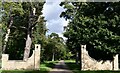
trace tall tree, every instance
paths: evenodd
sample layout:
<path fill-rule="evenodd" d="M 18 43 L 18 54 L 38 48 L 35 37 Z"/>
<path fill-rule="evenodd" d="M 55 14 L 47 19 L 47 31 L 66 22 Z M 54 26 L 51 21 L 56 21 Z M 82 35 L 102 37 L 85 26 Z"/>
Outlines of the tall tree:
<path fill-rule="evenodd" d="M 40 57 L 42 61 L 43 61 L 45 57 L 44 54 L 45 46 L 46 46 L 48 41 L 46 35 L 47 30 L 48 30 L 46 26 L 46 20 L 44 20 L 44 17 L 41 17 L 41 19 L 39 23 L 34 27 L 33 32 L 33 40 L 32 38 L 33 41 L 32 48 L 34 48 L 34 44 L 39 43 L 41 46 L 41 57 Z"/>
<path fill-rule="evenodd" d="M 46 47 L 45 45 L 45 49 L 44 53 L 47 60 L 52 60 L 52 61 L 56 60 L 63 59 L 66 57 L 66 49 L 63 38 L 59 37 L 59 35 L 55 33 L 50 33 L 52 34 L 48 35 L 48 41 Z"/>
<path fill-rule="evenodd" d="M 19 56 L 17 54 L 16 57 L 13 55 L 11 54 L 14 53 L 19 53 L 20 59 L 23 58 L 25 60 L 27 60 L 28 56 L 29 57 L 31 45 L 32 45 L 32 36 L 33 38 L 32 34 L 34 29 L 35 26 L 36 28 L 36 25 L 40 23 L 40 24 L 44 23 L 42 20 L 42 23 L 40 19 L 45 20 L 39 15 L 42 15 L 42 11 L 41 13 L 43 6 L 44 3 L 40 2 L 42 3 L 34 2 L 30 2 L 24 3 L 26 2 L 20 3 L 16 2 L 15 4 L 14 2 L 12 3 L 13 2 L 9 3 L 5 2 L 4 5 L 5 14 L 4 15 L 2 19 L 2 21 L 4 21 L 3 25 L 4 24 L 5 25 L 6 29 L 5 29 L 6 31 L 8 27 L 6 27 L 8 25 L 6 25 L 9 18 L 9 10 L 8 12 L 9 6 L 12 6 L 11 15 L 11 16 L 15 17 L 13 19 L 13 23 L 11 28 L 10 29 L 11 31 L 9 35 L 9 39 L 8 40 L 6 53 L 9 53 L 11 55 L 10 58 L 12 55 L 12 58 L 16 58 Z M 20 53 L 23 53 L 24 51 L 24 55 Z M 26 50 L 21 49 L 23 48 Z M 39 28 L 38 26 L 37 28 Z M 18 43 L 20 44 L 17 44 Z"/>
<path fill-rule="evenodd" d="M 27 60 L 28 56 L 29 57 L 31 45 L 32 45 L 32 32 L 36 24 L 40 22 L 40 17 L 41 19 L 40 15 L 42 14 L 41 10 L 42 12 L 43 3 L 39 3 L 35 2 L 37 3 L 30 3 L 29 2 L 30 6 L 27 4 L 29 7 L 29 15 L 28 20 L 29 20 L 27 28 L 27 36 L 25 48 L 24 55 L 23 59 L 26 60 Z M 23 3 L 23 5 L 24 5 L 24 4 Z"/>
<path fill-rule="evenodd" d="M 3 31 L 6 30 L 5 32 L 7 33 L 5 34 L 4 43 L 3 43 L 3 53 L 5 53 L 6 47 L 8 42 L 8 39 L 10 37 L 10 33 L 12 28 L 13 29 L 15 27 L 13 26 L 13 19 L 14 19 L 14 17 L 16 17 L 17 16 L 17 14 L 22 14 L 23 12 L 22 12 L 21 4 L 16 4 L 16 3 L 5 3 L 5 2 L 2 2 L 2 10 L 1 11 L 4 11 L 2 13 L 3 16 L 2 16 L 2 19 L 1 19 L 2 22 L 1 23 L 2 24 Z M 18 9 L 16 9 L 18 7 Z M 18 5 L 18 6 L 17 5 Z M 16 6 L 17 6 L 17 7 Z"/>
<path fill-rule="evenodd" d="M 60 5 L 64 7 L 66 10 L 63 12 L 62 12 L 60 17 L 64 17 L 67 21 L 67 19 L 69 20 L 69 24 L 66 28 L 65 31 L 64 36 L 68 38 L 67 42 L 69 46 L 75 49 L 80 47 L 80 44 L 85 44 L 93 49 L 98 49 L 106 52 L 106 54 L 110 54 L 115 55 L 113 54 L 119 53 L 120 49 L 120 31 L 119 33 L 120 27 L 119 28 L 120 22 L 119 24 L 120 18 L 119 16 L 120 12 L 119 13 L 120 6 L 120 2 L 109 2 L 95 3 L 90 3 L 72 2 L 62 2 Z"/>
<path fill-rule="evenodd" d="M 7 32 L 5 36 L 5 42 L 3 48 L 3 53 L 4 53 L 7 45 L 9 34 L 10 36 L 10 28 L 12 27 L 13 23 L 13 17 L 11 13 L 11 7 L 10 9 L 10 14 L 9 19 L 10 19 L 8 23 Z"/>

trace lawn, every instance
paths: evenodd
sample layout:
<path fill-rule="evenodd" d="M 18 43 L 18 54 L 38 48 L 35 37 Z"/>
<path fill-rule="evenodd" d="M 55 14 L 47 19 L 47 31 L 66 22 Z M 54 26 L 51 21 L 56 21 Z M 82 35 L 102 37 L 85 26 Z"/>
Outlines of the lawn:
<path fill-rule="evenodd" d="M 92 71 L 88 71 L 90 70 L 86 71 L 81 71 L 80 69 L 80 65 L 77 65 L 75 62 L 75 60 L 65 60 L 65 64 L 67 65 L 69 69 L 73 71 L 73 73 L 120 73 L 120 71 L 116 71 L 104 70 Z"/>
<path fill-rule="evenodd" d="M 3 70 L 2 73 L 48 73 L 54 66 L 58 61 L 53 61 L 55 62 L 50 61 L 46 61 L 40 64 L 40 70 Z"/>

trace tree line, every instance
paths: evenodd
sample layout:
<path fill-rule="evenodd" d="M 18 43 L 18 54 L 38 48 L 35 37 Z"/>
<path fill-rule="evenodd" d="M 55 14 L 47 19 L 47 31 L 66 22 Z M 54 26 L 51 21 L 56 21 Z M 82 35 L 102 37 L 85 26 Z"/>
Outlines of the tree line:
<path fill-rule="evenodd" d="M 10 59 L 21 59 L 26 60 L 33 53 L 30 51 L 34 49 L 34 44 L 36 43 L 41 44 L 42 48 L 41 49 L 41 59 L 42 61 L 46 60 L 50 60 L 69 59 L 73 57 L 76 57 L 76 61 L 78 61 L 80 54 L 79 56 L 80 50 L 80 45 L 82 44 L 86 44 L 88 49 L 89 48 L 94 51 L 95 50 L 104 52 L 103 54 L 107 55 L 111 55 L 114 56 L 115 54 L 119 54 L 120 48 L 120 31 L 119 33 L 120 27 L 120 22 L 119 24 L 120 18 L 120 11 L 119 13 L 120 6 L 120 2 L 104 2 L 100 3 L 94 2 L 95 3 L 69 2 L 61 2 L 60 4 L 65 10 L 61 13 L 60 17 L 62 17 L 67 20 L 68 20 L 69 23 L 65 28 L 64 36 L 68 39 L 66 41 L 57 34 L 55 33 L 51 33 L 50 35 L 46 36 L 46 32 L 49 30 L 46 28 L 46 21 L 42 15 L 42 11 L 44 3 L 40 2 L 41 3 L 35 2 L 30 2 L 24 3 L 26 2 L 21 3 L 17 2 L 15 3 L 13 2 L 9 3 L 5 2 L 1 2 L 1 10 L 0 15 L 2 15 L 1 19 L 1 23 L 0 27 L 2 31 L 4 34 L 2 38 L 2 52 L 10 54 Z"/>
<path fill-rule="evenodd" d="M 2 36 L 2 41 L 0 43 L 2 43 L 2 53 L 10 54 L 9 55 L 9 59 L 14 60 L 24 60 L 26 61 L 32 54 L 32 50 L 34 49 L 34 45 L 36 44 L 40 44 L 41 46 L 41 59 L 42 61 L 49 60 L 57 60 L 67 58 L 67 51 L 69 52 L 66 48 L 66 47 L 65 43 L 62 37 L 59 37 L 59 35 L 55 33 L 51 33 L 50 35 L 46 36 L 46 33 L 48 30 L 46 26 L 46 21 L 42 15 L 44 13 L 42 13 L 44 2 L 25 2 L 21 3 L 17 2 L 1 2 L 1 10 L 0 14 L 2 15 L 1 20 L 1 29 L 4 34 Z"/>
<path fill-rule="evenodd" d="M 67 2 L 61 2 L 60 6 L 61 6 L 66 10 L 62 12 L 60 16 L 69 21 L 68 25 L 65 28 L 64 36 L 67 38 L 68 38 L 66 44 L 67 42 L 67 45 L 71 51 L 75 51 L 75 53 L 79 52 L 80 54 L 80 45 L 85 44 L 89 50 L 92 50 L 91 52 L 95 52 L 94 50 L 98 51 L 100 51 L 96 53 L 99 53 L 99 56 L 98 56 L 98 54 L 93 56 L 95 56 L 98 57 L 100 56 L 108 58 L 109 57 L 105 55 L 113 56 L 117 54 L 119 54 L 120 50 L 120 16 L 120 10 L 119 12 L 120 6 L 120 2 L 86 2 L 69 2 L 65 1 Z M 101 61 L 101 58 L 100 59 Z"/>

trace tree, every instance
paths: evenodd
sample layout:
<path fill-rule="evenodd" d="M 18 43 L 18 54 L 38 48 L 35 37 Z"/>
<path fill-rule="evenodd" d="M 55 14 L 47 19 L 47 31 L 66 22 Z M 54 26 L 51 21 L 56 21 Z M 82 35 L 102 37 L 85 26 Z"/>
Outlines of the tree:
<path fill-rule="evenodd" d="M 59 35 L 55 33 L 50 33 L 52 34 L 48 35 L 48 41 L 45 47 L 44 56 L 46 59 L 47 60 L 52 60 L 52 61 L 66 58 L 66 49 L 63 38 L 59 37 Z"/>
<path fill-rule="evenodd" d="M 10 59 L 12 58 L 16 59 L 21 57 L 18 56 L 19 53 L 20 55 L 21 51 L 20 52 L 18 51 L 20 47 L 22 51 L 22 49 L 21 44 L 25 44 L 22 42 L 24 39 L 21 39 L 21 38 L 26 36 L 22 35 L 23 33 L 23 29 L 20 33 L 19 31 L 20 27 L 19 29 L 20 23 L 20 21 L 22 21 L 21 19 L 24 12 L 23 11 L 21 3 L 16 3 L 10 2 L 12 3 L 3 2 L 2 7 L 2 12 L 3 10 L 2 14 L 3 13 L 1 21 L 3 22 L 1 22 L 2 26 L 1 24 L 2 28 L 2 31 L 5 33 L 2 39 L 4 40 L 3 43 L 3 49 L 4 53 L 6 53 L 10 54 Z M 20 37 L 17 36 L 22 36 L 20 39 Z M 13 53 L 16 54 L 16 55 L 13 55 Z"/>
<path fill-rule="evenodd" d="M 11 12 L 11 14 L 9 14 L 15 18 L 12 19 L 13 21 L 12 27 L 9 28 L 10 30 L 8 37 L 9 37 L 7 45 L 6 53 L 8 53 L 12 56 L 10 56 L 12 60 L 12 58 L 16 58 L 19 57 L 20 59 L 23 58 L 25 59 L 23 60 L 27 60 L 28 56 L 29 57 L 31 45 L 32 45 L 32 36 L 34 30 L 35 32 L 34 26 L 35 28 L 37 24 L 41 24 L 45 22 L 40 20 L 40 19 L 44 20 L 43 17 L 39 16 L 42 15 L 42 11 L 41 13 L 43 6 L 44 3 L 33 2 L 29 2 L 25 3 L 26 2 L 20 3 L 17 2 L 17 3 L 12 2 L 10 3 L 5 2 L 3 6 L 4 6 L 4 12 L 5 10 L 4 14 L 5 13 L 3 17 L 2 16 L 2 21 L 4 21 L 3 26 L 7 27 L 6 28 L 5 30 L 7 30 L 8 29 L 7 24 L 8 26 L 9 12 L 8 10 L 10 9 L 9 6 L 11 6 L 12 7 Z M 16 55 L 17 56 L 13 55 L 11 54 L 15 53 L 13 54 L 17 53 L 18 54 L 19 52 L 19 55 Z M 25 50 L 25 51 L 22 49 L 23 47 Z M 23 54 L 24 51 L 24 56 Z M 38 26 L 37 28 L 39 28 Z"/>
<path fill-rule="evenodd" d="M 46 33 L 48 29 L 47 30 L 46 24 L 46 20 L 44 20 L 44 17 L 41 17 L 41 22 L 36 25 L 33 30 L 33 40 L 32 38 L 33 42 L 32 47 L 34 50 L 34 44 L 39 43 L 41 46 L 41 57 L 40 57 L 42 61 L 43 61 L 45 57 L 44 56 L 44 50 L 46 49 L 44 49 L 46 45 L 48 40 L 47 41 Z"/>
<path fill-rule="evenodd" d="M 114 55 L 120 51 L 120 34 L 119 30 L 120 30 L 119 24 L 120 26 L 119 20 L 120 20 L 119 16 L 120 12 L 119 13 L 120 6 L 120 2 L 116 2 L 114 3 L 110 2 L 96 3 L 89 3 L 71 2 L 62 2 L 60 5 L 64 7 L 64 9 L 67 9 L 63 12 L 62 12 L 60 17 L 64 17 L 67 21 L 67 19 L 69 20 L 69 24 L 66 28 L 64 34 L 64 36 L 68 38 L 67 43 L 68 46 L 73 48 L 74 49 L 79 48 L 80 46 L 80 44 L 85 44 L 90 47 L 89 48 L 101 50 L 105 52 L 107 53 L 105 54 L 110 54 Z"/>
<path fill-rule="evenodd" d="M 23 58 L 24 60 L 27 60 L 27 58 L 29 57 L 29 54 L 30 54 L 30 49 L 32 44 L 32 31 L 33 31 L 33 29 L 37 23 L 40 22 L 40 15 L 43 13 L 41 11 L 42 10 L 42 7 L 39 7 L 44 5 L 42 3 L 28 3 L 28 4 L 26 3 L 26 5 L 28 5 L 29 6 L 29 11 L 28 10 L 29 14 L 28 14 L 29 17 L 28 17 L 28 26 L 27 26 L 27 39 L 26 39 L 26 46 L 25 46 L 24 57 Z M 30 4 L 30 6 L 28 4 Z M 24 5 L 24 4 L 23 5 Z M 37 10 L 37 11 L 36 10 Z M 27 12 L 27 11 L 26 12 Z M 39 12 L 38 12 L 39 11 Z"/>
<path fill-rule="evenodd" d="M 5 53 L 5 50 L 8 42 L 8 40 L 12 28 L 13 29 L 14 26 L 13 26 L 13 20 L 14 18 L 17 14 L 22 14 L 22 9 L 20 8 L 21 7 L 21 4 L 16 4 L 16 3 L 2 3 L 2 5 L 3 7 L 2 7 L 3 9 L 1 10 L 1 12 L 3 16 L 2 21 L 1 21 L 2 23 L 1 23 L 4 30 L 7 30 L 7 31 L 5 31 L 6 32 L 6 35 L 5 35 L 4 45 L 3 45 L 3 53 Z M 15 9 L 16 7 L 15 6 L 18 5 L 18 10 L 17 9 Z M 9 7 L 9 6 L 11 6 Z M 14 6 L 14 7 L 13 7 Z"/>

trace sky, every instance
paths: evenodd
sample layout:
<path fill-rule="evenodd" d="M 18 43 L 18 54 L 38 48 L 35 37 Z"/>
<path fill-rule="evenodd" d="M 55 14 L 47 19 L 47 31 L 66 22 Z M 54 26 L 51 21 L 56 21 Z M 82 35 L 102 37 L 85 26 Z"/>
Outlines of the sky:
<path fill-rule="evenodd" d="M 68 22 L 64 20 L 66 19 L 62 18 L 59 17 L 62 11 L 64 11 L 64 9 L 60 6 L 59 5 L 61 1 L 59 0 L 48 0 L 50 1 L 46 0 L 46 2 L 43 7 L 43 12 L 42 10 L 43 14 L 44 18 L 45 16 L 45 20 L 47 20 L 46 24 L 48 29 L 49 29 L 47 33 L 47 35 L 52 34 L 50 33 L 55 33 L 59 34 L 59 36 L 64 38 L 65 40 L 65 37 L 63 37 L 64 27 L 65 26 L 66 26 Z"/>

